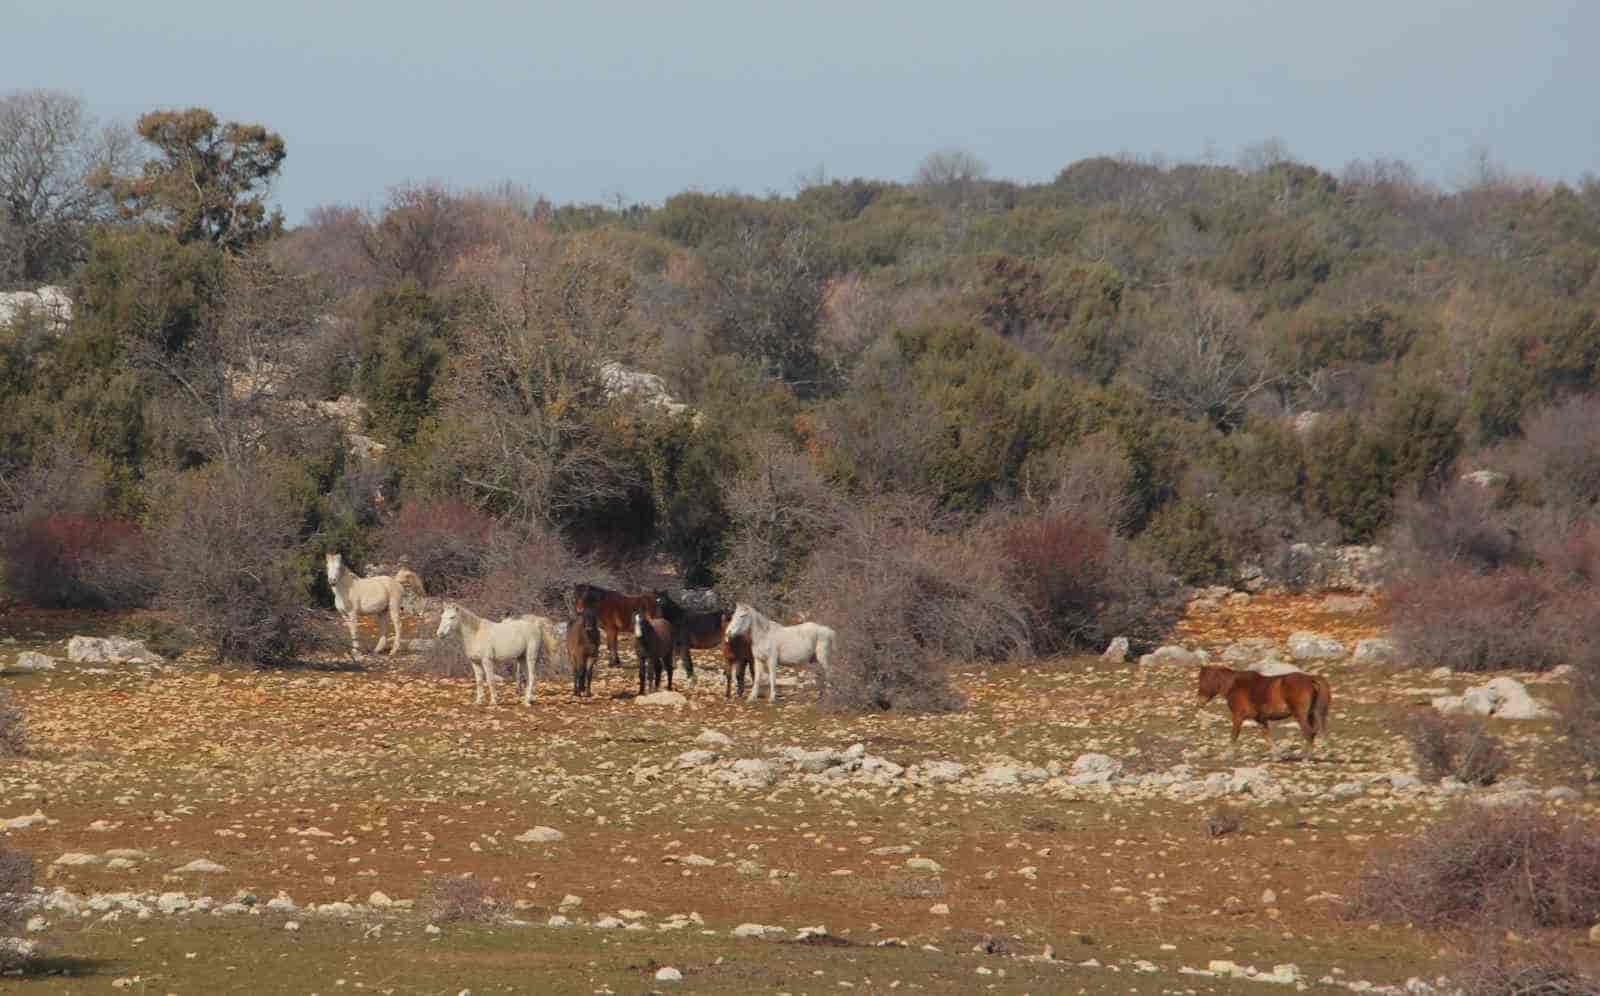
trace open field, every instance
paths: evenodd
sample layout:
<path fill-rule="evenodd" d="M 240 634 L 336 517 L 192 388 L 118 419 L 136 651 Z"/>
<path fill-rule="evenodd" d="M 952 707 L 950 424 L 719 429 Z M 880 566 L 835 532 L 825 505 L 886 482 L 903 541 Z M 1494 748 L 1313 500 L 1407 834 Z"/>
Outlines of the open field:
<path fill-rule="evenodd" d="M 1438 975 L 1456 938 L 1341 919 L 1340 902 L 1365 855 L 1422 827 L 1456 797 L 1389 777 L 1414 770 L 1397 723 L 1407 705 L 1482 681 L 1342 663 L 1321 668 L 1335 688 L 1329 746 L 1303 758 L 1291 724 L 1279 724 L 1271 757 L 1251 730 L 1229 758 L 1224 706 L 1194 713 L 1191 672 L 1069 658 L 958 674 L 970 708 L 953 716 L 819 714 L 808 687 L 781 687 L 777 707 L 723 699 L 721 674 L 704 673 L 686 708 L 648 707 L 604 696 L 633 686 L 634 671 L 599 667 L 595 700 L 574 700 L 564 679 L 542 682 L 534 706 L 473 707 L 470 681 L 417 675 L 386 659 L 276 672 L 235 669 L 187 658 L 164 667 L 60 665 L 53 673 L 2 678 L 28 715 L 31 754 L 0 766 L 0 821 L 40 811 L 48 822 L 5 833 L 5 845 L 34 853 L 46 888 L 70 893 L 42 913 L 50 957 L 0 991 L 280 992 L 844 992 L 1274 992 L 1271 984 L 1187 973 L 1220 958 L 1267 972 L 1290 961 L 1310 992 L 1363 981 L 1387 985 Z M 1177 638 L 1192 647 L 1313 628 L 1348 642 L 1382 631 L 1381 605 L 1332 615 L 1317 597 L 1261 597 L 1186 620 Z M 505 909 L 498 920 L 428 924 L 409 907 L 436 877 L 468 874 L 485 883 Z M 0 658 L 31 648 L 63 658 L 62 640 L 74 633 L 118 631 L 119 619 L 15 611 L 0 621 Z M 1530 794 L 1564 784 L 1553 762 L 1550 722 L 1495 723 Z M 1123 766 L 1108 784 L 1073 784 L 1074 762 L 1094 752 Z M 1243 818 L 1239 831 L 1212 838 L 1205 820 L 1223 805 Z M 741 923 L 785 928 L 760 939 L 732 936 Z M 536 826 L 557 829 L 560 840 L 518 840 Z M 1594 794 L 1555 804 L 1600 813 Z M 1559 684 L 1529 684 L 1543 701 L 1559 699 Z M 680 969 L 683 982 L 655 982 L 657 967 Z M 199 858 L 226 870 L 176 872 Z M 242 892 L 256 898 L 217 914 Z M 89 863 L 52 864 L 68 853 Z"/>

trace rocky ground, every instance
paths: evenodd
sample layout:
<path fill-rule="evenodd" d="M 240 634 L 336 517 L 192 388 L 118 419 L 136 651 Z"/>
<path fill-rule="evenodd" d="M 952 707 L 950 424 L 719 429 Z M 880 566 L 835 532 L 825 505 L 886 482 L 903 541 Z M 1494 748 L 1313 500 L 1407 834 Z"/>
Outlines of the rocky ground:
<path fill-rule="evenodd" d="M 575 700 L 560 679 L 542 683 L 533 706 L 473 707 L 470 681 L 416 675 L 403 658 L 272 672 L 218 667 L 199 659 L 126 664 L 67 647 L 71 634 L 117 632 L 118 620 L 12 612 L 0 625 L 0 661 L 41 652 L 55 666 L 1 678 L 27 713 L 32 751 L 0 768 L 0 835 L 37 858 L 42 886 L 28 929 L 44 953 L 26 975 L 0 979 L 5 991 L 332 991 L 751 992 L 924 991 L 1211 993 L 1424 987 L 1446 968 L 1456 938 L 1347 920 L 1341 902 L 1366 855 L 1421 828 L 1460 798 L 1535 799 L 1543 805 L 1600 814 L 1600 798 L 1561 778 L 1552 723 L 1540 710 L 1564 694 L 1561 680 L 1521 674 L 1535 718 L 1501 719 L 1504 697 L 1472 696 L 1481 679 L 1390 664 L 1381 602 L 1370 596 L 1293 597 L 1214 592 L 1198 600 L 1168 649 L 1140 660 L 1064 659 L 957 674 L 971 706 L 954 716 L 821 715 L 806 685 L 781 687 L 777 706 L 724 700 L 720 673 L 673 706 L 605 697 L 630 686 L 635 672 L 601 667 L 594 700 Z M 1200 654 L 1238 666 L 1301 667 L 1328 675 L 1335 691 L 1329 743 L 1307 758 L 1290 723 L 1279 726 L 1272 754 L 1252 730 L 1229 756 L 1225 706 L 1195 711 L 1193 664 Z M 1489 789 L 1421 782 L 1398 730 L 1403 712 L 1454 696 L 1489 710 L 1516 763 L 1507 780 Z M 432 923 L 419 906 L 439 879 L 471 874 L 499 903 L 483 920 Z"/>

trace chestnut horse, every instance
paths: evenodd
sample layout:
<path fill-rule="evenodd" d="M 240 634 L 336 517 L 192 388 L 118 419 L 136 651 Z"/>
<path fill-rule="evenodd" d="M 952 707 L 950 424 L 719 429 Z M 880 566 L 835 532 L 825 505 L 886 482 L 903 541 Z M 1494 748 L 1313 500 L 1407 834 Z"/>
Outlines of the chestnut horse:
<path fill-rule="evenodd" d="M 628 596 L 603 587 L 579 582 L 573 589 L 574 612 L 579 613 L 592 609 L 596 612 L 599 629 L 605 634 L 606 644 L 610 652 L 610 664 L 613 668 L 623 666 L 618 651 L 619 633 L 633 631 L 633 614 L 640 611 L 647 619 L 660 618 L 655 593 Z"/>
<path fill-rule="evenodd" d="M 1231 751 L 1236 743 L 1243 723 L 1251 718 L 1260 724 L 1266 747 L 1271 750 L 1269 722 L 1292 718 L 1297 722 L 1305 739 L 1307 754 L 1311 752 L 1317 735 L 1326 734 L 1328 709 L 1331 703 L 1331 687 L 1325 677 L 1299 672 L 1268 676 L 1255 672 L 1208 665 L 1200 668 L 1198 683 L 1198 702 L 1202 707 L 1219 694 L 1223 695 L 1230 709 L 1232 721 Z"/>

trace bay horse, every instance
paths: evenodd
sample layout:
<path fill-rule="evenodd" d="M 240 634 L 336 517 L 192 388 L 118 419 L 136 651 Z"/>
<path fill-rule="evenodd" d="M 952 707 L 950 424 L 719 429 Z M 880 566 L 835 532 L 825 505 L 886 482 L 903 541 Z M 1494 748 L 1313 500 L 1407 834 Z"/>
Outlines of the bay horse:
<path fill-rule="evenodd" d="M 1251 718 L 1260 724 L 1266 748 L 1271 749 L 1269 722 L 1291 718 L 1297 722 L 1306 742 L 1306 750 L 1309 755 L 1319 734 L 1326 735 L 1328 710 L 1331 703 L 1331 687 L 1325 677 L 1299 672 L 1268 676 L 1252 671 L 1208 665 L 1201 667 L 1198 680 L 1198 703 L 1202 707 L 1219 694 L 1224 696 L 1232 716 L 1232 733 L 1229 750 L 1235 747 L 1243 723 Z"/>
<path fill-rule="evenodd" d="M 327 580 L 333 592 L 336 611 L 345 619 L 350 633 L 352 657 L 359 652 L 357 642 L 358 616 L 363 615 L 378 615 L 387 610 L 393 627 L 393 642 L 389 656 L 393 656 L 400 650 L 401 636 L 400 608 L 405 585 L 413 584 L 420 595 L 425 593 L 422 581 L 414 572 L 402 567 L 393 576 L 381 575 L 365 578 L 358 576 L 344 564 L 341 553 L 334 552 L 325 554 Z M 389 637 L 383 635 L 374 648 L 373 653 L 381 653 Z"/>
<path fill-rule="evenodd" d="M 725 698 L 731 698 L 736 675 L 739 696 L 744 697 L 746 681 L 745 675 L 747 667 L 751 672 L 753 681 L 754 663 L 749 633 L 731 637 L 723 636 L 720 646 L 724 662 L 726 683 Z"/>
<path fill-rule="evenodd" d="M 456 604 L 448 604 L 442 614 L 435 636 L 441 640 L 458 631 L 465 653 L 473 670 L 475 686 L 474 704 L 482 704 L 484 686 L 488 687 L 489 705 L 497 704 L 495 689 L 495 664 L 500 661 L 521 659 L 527 665 L 527 682 L 523 705 L 531 705 L 536 677 L 536 662 L 541 658 L 549 659 L 556 647 L 554 630 L 548 619 L 534 615 L 513 617 L 494 622 L 483 618 Z M 517 671 L 513 669 L 514 687 L 517 682 Z"/>
<path fill-rule="evenodd" d="M 622 664 L 618 651 L 618 638 L 620 633 L 633 630 L 633 614 L 641 611 L 647 619 L 660 616 L 656 604 L 657 593 L 627 595 L 596 585 L 578 582 L 573 589 L 574 611 L 580 613 L 590 608 L 596 612 L 599 629 L 604 632 L 610 655 L 610 666 L 619 668 Z"/>
<path fill-rule="evenodd" d="M 818 623 L 808 622 L 787 626 L 775 622 L 745 603 L 738 603 L 725 632 L 729 640 L 747 634 L 750 641 L 753 663 L 753 679 L 748 701 L 756 701 L 764 669 L 768 680 L 769 704 L 776 701 L 776 671 L 779 664 L 795 664 L 818 663 L 826 673 L 829 665 L 836 634 L 834 630 Z"/>
<path fill-rule="evenodd" d="M 639 694 L 644 695 L 648 668 L 652 691 L 660 688 L 663 672 L 666 676 L 668 690 L 672 690 L 672 682 L 674 638 L 671 624 L 663 618 L 647 618 L 642 611 L 634 611 L 633 620 L 639 666 Z"/>
<path fill-rule="evenodd" d="M 591 695 L 594 664 L 599 655 L 600 640 L 596 613 L 591 609 L 585 609 L 569 622 L 566 637 L 567 654 L 574 670 L 574 695 Z"/>
<path fill-rule="evenodd" d="M 675 653 L 680 653 L 685 671 L 690 680 L 694 681 L 694 672 L 690 648 L 707 650 L 718 648 L 724 643 L 724 631 L 732 616 L 725 610 L 702 612 L 690 612 L 677 603 L 666 591 L 657 592 L 656 601 L 659 616 L 671 623 L 675 642 Z"/>

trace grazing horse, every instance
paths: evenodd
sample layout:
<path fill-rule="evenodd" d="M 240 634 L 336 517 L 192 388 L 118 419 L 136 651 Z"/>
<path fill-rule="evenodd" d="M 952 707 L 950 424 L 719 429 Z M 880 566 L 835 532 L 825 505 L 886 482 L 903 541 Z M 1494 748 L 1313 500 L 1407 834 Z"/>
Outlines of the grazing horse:
<path fill-rule="evenodd" d="M 1202 707 L 1219 694 L 1224 696 L 1232 715 L 1232 733 L 1229 750 L 1236 744 L 1243 722 L 1252 718 L 1260 724 L 1267 749 L 1271 750 L 1270 721 L 1292 718 L 1297 722 L 1305 739 L 1307 755 L 1311 754 L 1317 735 L 1326 734 L 1328 710 L 1331 703 L 1331 686 L 1324 677 L 1300 672 L 1269 676 L 1255 672 L 1208 665 L 1200 668 L 1198 683 L 1198 702 Z"/>
<path fill-rule="evenodd" d="M 689 612 L 680 605 L 666 592 L 657 592 L 656 601 L 659 616 L 671 623 L 675 641 L 675 653 L 680 653 L 685 671 L 690 680 L 694 680 L 693 662 L 690 652 L 691 648 L 707 650 L 720 647 L 723 642 L 723 633 L 732 615 L 725 610 L 706 612 Z"/>
<path fill-rule="evenodd" d="M 640 694 L 644 695 L 648 666 L 650 673 L 652 691 L 660 688 L 663 672 L 666 676 L 668 689 L 672 690 L 672 681 L 674 637 L 672 625 L 664 619 L 648 619 L 642 611 L 635 611 L 633 616 L 634 634 L 636 638 L 639 669 Z"/>
<path fill-rule="evenodd" d="M 399 652 L 401 640 L 400 609 L 404 586 L 409 583 L 414 585 L 419 594 L 425 594 L 422 581 L 414 572 L 402 567 L 392 576 L 384 575 L 362 578 L 346 567 L 340 553 L 334 552 L 325 556 L 327 578 L 333 591 L 336 610 L 345 618 L 350 633 L 352 657 L 358 653 L 357 638 L 358 616 L 375 615 L 388 611 L 394 630 L 390 657 Z M 372 653 L 381 653 L 389 637 L 381 636 Z"/>
<path fill-rule="evenodd" d="M 826 673 L 836 637 L 835 631 L 824 625 L 808 622 L 790 626 L 784 626 L 766 617 L 747 604 L 738 603 L 725 632 L 730 641 L 742 635 L 748 635 L 753 659 L 753 678 L 749 701 L 756 701 L 764 668 L 768 679 L 769 703 L 776 702 L 776 669 L 779 664 L 795 664 L 818 663 Z"/>
<path fill-rule="evenodd" d="M 632 615 L 640 611 L 648 618 L 658 618 L 655 593 L 628 596 L 596 585 L 581 583 L 574 585 L 573 595 L 574 609 L 577 613 L 592 608 L 597 614 L 599 628 L 604 632 L 611 659 L 610 667 L 622 667 L 618 649 L 618 637 L 621 632 L 633 630 Z"/>
<path fill-rule="evenodd" d="M 752 673 L 752 683 L 754 664 L 749 634 L 745 633 L 734 637 L 723 637 L 720 646 L 724 662 L 726 683 L 725 698 L 732 698 L 735 676 L 737 676 L 738 695 L 744 696 L 746 683 L 745 674 L 747 667 Z"/>
<path fill-rule="evenodd" d="M 496 662 L 521 659 L 527 665 L 527 685 L 523 700 L 524 705 L 531 705 L 536 677 L 536 661 L 542 657 L 548 659 L 557 645 L 553 627 L 547 619 L 532 614 L 491 622 L 456 604 L 449 604 L 444 609 L 436 634 L 437 638 L 443 639 L 459 631 L 464 651 L 473 670 L 475 685 L 474 704 L 482 704 L 484 686 L 488 687 L 490 705 L 497 704 L 494 682 Z M 517 673 L 514 667 L 512 680 L 517 681 Z"/>
<path fill-rule="evenodd" d="M 567 654 L 574 670 L 574 695 L 592 695 L 592 681 L 595 662 L 599 655 L 600 641 L 597 616 L 593 609 L 587 609 L 580 613 L 569 622 L 566 637 Z"/>

